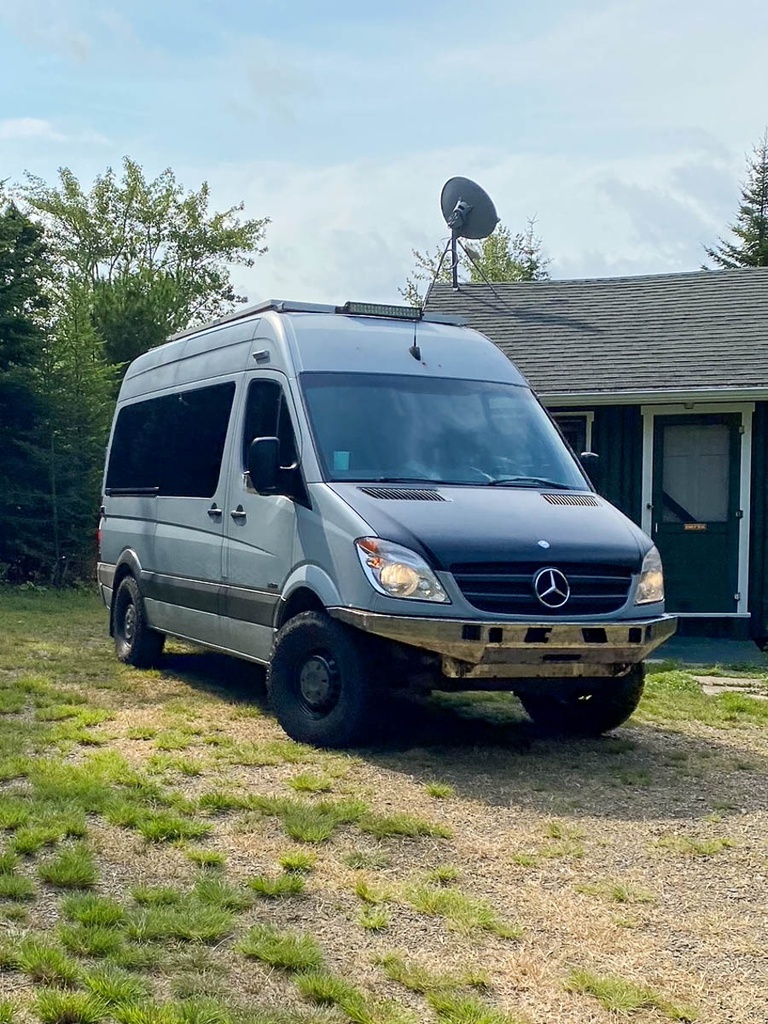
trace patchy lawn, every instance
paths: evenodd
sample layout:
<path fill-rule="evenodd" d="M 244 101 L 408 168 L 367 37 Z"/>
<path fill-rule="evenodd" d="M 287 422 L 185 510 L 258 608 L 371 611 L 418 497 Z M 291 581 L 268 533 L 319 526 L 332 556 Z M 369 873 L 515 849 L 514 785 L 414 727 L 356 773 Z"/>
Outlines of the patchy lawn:
<path fill-rule="evenodd" d="M 437 696 L 427 703 L 394 705 L 378 746 L 351 755 L 318 751 L 289 741 L 265 711 L 262 675 L 250 665 L 170 644 L 161 671 L 136 671 L 117 664 L 106 633 L 106 617 L 93 595 L 0 592 L 0 1019 L 65 1024 L 194 1024 L 330 1022 L 472 1024 L 635 1021 L 752 1022 L 765 1019 L 768 987 L 768 702 L 734 690 L 707 696 L 693 677 L 674 668 L 651 677 L 642 706 L 630 725 L 601 740 L 561 742 L 537 735 L 513 698 L 502 695 Z"/>

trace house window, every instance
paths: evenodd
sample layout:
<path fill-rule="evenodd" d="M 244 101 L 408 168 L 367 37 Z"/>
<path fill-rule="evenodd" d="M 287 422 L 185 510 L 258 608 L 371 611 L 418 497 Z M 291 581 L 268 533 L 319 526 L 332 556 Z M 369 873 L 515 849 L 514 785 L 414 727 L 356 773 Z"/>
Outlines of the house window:
<path fill-rule="evenodd" d="M 595 413 L 589 412 L 580 413 L 564 412 L 552 414 L 564 437 L 572 449 L 577 455 L 591 450 L 592 436 L 592 427 Z"/>

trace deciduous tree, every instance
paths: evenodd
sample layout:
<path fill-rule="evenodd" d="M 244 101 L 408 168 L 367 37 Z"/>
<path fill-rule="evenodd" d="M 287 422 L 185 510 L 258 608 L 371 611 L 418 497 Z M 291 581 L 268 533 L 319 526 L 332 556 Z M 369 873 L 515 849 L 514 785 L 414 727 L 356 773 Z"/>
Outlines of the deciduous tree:
<path fill-rule="evenodd" d="M 550 261 L 544 254 L 542 241 L 535 231 L 535 220 L 530 219 L 524 232 L 512 235 L 511 231 L 500 223 L 490 236 L 478 243 L 465 242 L 469 255 L 460 247 L 458 252 L 459 266 L 459 280 L 475 283 L 543 280 L 548 277 L 547 267 Z M 414 250 L 415 268 L 400 293 L 413 306 L 423 306 L 426 291 L 433 280 L 451 283 L 451 256 L 449 251 L 443 259 L 444 248 L 440 247 L 430 254 Z"/>

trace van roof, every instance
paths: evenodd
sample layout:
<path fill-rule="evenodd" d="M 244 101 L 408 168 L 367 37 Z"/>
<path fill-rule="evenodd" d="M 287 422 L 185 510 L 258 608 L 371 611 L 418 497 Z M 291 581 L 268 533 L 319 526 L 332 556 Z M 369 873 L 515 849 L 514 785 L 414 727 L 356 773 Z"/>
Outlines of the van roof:
<path fill-rule="evenodd" d="M 416 307 L 388 304 L 366 303 L 348 301 L 344 305 L 336 306 L 328 304 L 310 303 L 278 299 L 269 299 L 261 303 L 247 307 L 212 321 L 189 328 L 170 337 L 168 341 L 174 341 L 223 324 L 252 317 L 266 311 L 274 311 L 280 313 L 319 313 L 352 316 L 364 316 L 441 323 L 457 326 L 465 326 L 468 320 L 462 316 L 429 312 Z"/>

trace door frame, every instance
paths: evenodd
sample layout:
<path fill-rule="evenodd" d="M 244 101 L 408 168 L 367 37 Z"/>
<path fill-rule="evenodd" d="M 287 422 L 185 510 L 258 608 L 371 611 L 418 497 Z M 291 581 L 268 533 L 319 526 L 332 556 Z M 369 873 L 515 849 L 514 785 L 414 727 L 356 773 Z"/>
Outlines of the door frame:
<path fill-rule="evenodd" d="M 641 410 L 643 426 L 642 483 L 642 527 L 650 537 L 652 528 L 652 511 L 655 423 L 656 416 L 692 415 L 725 413 L 741 415 L 740 427 L 742 438 L 739 471 L 739 505 L 743 515 L 739 522 L 738 543 L 737 610 L 733 612 L 691 612 L 675 613 L 680 617 L 705 618 L 748 618 L 749 580 L 752 437 L 752 420 L 756 403 L 700 403 L 687 402 L 667 405 L 642 405 Z"/>

